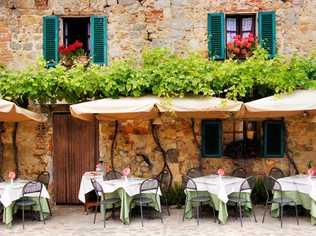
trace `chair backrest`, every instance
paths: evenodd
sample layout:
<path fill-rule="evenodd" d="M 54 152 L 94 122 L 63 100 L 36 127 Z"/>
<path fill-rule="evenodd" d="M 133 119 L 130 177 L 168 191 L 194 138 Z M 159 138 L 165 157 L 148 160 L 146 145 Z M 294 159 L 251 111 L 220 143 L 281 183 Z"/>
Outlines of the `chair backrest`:
<path fill-rule="evenodd" d="M 2 176 L 0 176 L 0 182 L 4 182 L 4 180 Z"/>
<path fill-rule="evenodd" d="M 158 178 L 160 185 L 161 191 L 164 193 L 168 192 L 169 188 L 170 188 L 172 183 L 171 182 L 171 174 L 169 170 L 167 169 L 166 169 L 162 171 L 157 178 Z"/>
<path fill-rule="evenodd" d="M 256 178 L 255 176 L 252 176 L 248 177 L 244 180 L 240 186 L 240 192 L 248 190 L 252 190 L 251 191 L 254 189 L 256 182 Z"/>
<path fill-rule="evenodd" d="M 195 182 L 191 177 L 187 176 L 182 176 L 182 184 L 183 190 L 187 190 L 185 189 L 197 191 L 197 186 Z"/>
<path fill-rule="evenodd" d="M 276 179 L 285 177 L 285 176 L 284 172 L 280 169 L 276 167 L 275 167 L 271 168 L 271 169 L 269 173 L 269 176 L 271 176 L 275 178 Z"/>
<path fill-rule="evenodd" d="M 39 194 L 38 197 L 42 196 L 41 195 L 43 184 L 40 182 L 31 181 L 27 183 L 23 186 L 22 193 L 23 197 L 28 196 L 26 195 L 38 193 Z"/>
<path fill-rule="evenodd" d="M 42 184 L 46 186 L 44 187 L 48 188 L 49 183 L 50 179 L 50 173 L 48 171 L 44 171 L 40 173 L 37 178 L 37 181 L 42 183 Z"/>
<path fill-rule="evenodd" d="M 276 192 L 280 192 L 281 194 L 281 198 L 283 198 L 283 194 L 281 185 L 274 177 L 270 176 L 264 176 L 264 180 L 263 178 L 264 184 L 264 188 L 266 193 L 267 199 L 270 199 L 272 197 L 271 193 Z"/>
<path fill-rule="evenodd" d="M 97 182 L 94 178 L 91 178 L 90 180 L 96 194 L 98 196 L 102 195 L 103 197 L 104 193 L 103 189 L 101 185 L 101 184 Z"/>
<path fill-rule="evenodd" d="M 234 169 L 231 174 L 231 176 L 242 178 L 246 178 L 247 176 L 247 172 L 244 168 L 240 167 L 235 169 Z"/>
<path fill-rule="evenodd" d="M 199 177 L 203 176 L 202 170 L 199 168 L 192 168 L 187 171 L 187 176 L 193 178 Z"/>
<path fill-rule="evenodd" d="M 119 179 L 122 177 L 121 173 L 113 170 L 109 172 L 104 176 L 104 180 L 108 180 Z"/>
<path fill-rule="evenodd" d="M 145 180 L 141 183 L 140 187 L 139 191 L 140 189 L 140 196 L 144 193 L 150 191 L 155 190 L 155 194 L 157 194 L 159 186 L 159 182 L 158 179 L 154 178 L 149 178 Z"/>

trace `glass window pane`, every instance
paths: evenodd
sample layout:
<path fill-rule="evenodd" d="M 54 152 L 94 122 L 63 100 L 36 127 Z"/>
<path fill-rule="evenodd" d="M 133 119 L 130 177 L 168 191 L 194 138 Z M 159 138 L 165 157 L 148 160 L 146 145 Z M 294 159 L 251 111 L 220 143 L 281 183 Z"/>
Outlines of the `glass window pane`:
<path fill-rule="evenodd" d="M 237 25 L 236 18 L 227 18 L 226 23 L 226 30 L 229 31 L 237 31 Z"/>
<path fill-rule="evenodd" d="M 242 31 L 251 31 L 252 29 L 253 19 L 252 17 L 248 17 L 246 18 L 242 18 Z"/>

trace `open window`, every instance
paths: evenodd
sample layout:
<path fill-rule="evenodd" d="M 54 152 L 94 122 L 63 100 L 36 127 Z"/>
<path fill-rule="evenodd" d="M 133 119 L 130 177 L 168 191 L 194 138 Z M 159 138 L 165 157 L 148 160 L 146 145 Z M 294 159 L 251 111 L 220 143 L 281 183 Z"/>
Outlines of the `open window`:
<path fill-rule="evenodd" d="M 81 18 L 73 17 L 65 17 L 67 18 L 63 18 L 63 38 L 64 46 L 67 47 L 71 44 L 72 44 L 77 40 L 83 43 L 83 48 L 87 55 L 91 54 L 90 53 L 90 18 L 88 17 L 79 17 Z"/>
<path fill-rule="evenodd" d="M 256 31 L 255 27 L 256 23 L 255 18 L 256 20 L 256 15 L 254 14 L 240 14 L 238 15 L 226 15 L 226 44 L 232 42 L 235 36 L 239 34 L 242 38 L 244 37 L 248 37 L 249 33 L 252 33 L 254 36 Z"/>

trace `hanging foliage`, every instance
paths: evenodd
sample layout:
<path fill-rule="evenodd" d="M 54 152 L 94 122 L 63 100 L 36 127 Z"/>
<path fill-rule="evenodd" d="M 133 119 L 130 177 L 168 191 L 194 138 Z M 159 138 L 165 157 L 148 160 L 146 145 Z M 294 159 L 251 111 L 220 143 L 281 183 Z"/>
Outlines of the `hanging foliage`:
<path fill-rule="evenodd" d="M 261 47 L 253 51 L 253 55 L 246 60 L 241 61 L 235 60 L 211 61 L 198 54 L 190 54 L 186 56 L 180 56 L 165 49 L 145 49 L 140 62 L 132 59 L 112 62 L 111 66 L 104 66 L 92 65 L 88 67 L 78 64 L 69 69 L 59 64 L 54 68 L 46 69 L 45 62 L 41 60 L 36 64 L 20 72 L 12 71 L 0 68 L 0 97 L 11 101 L 18 102 L 29 99 L 35 102 L 44 103 L 50 102 L 54 103 L 58 100 L 65 100 L 70 103 L 108 97 L 131 96 L 139 96 L 150 94 L 161 96 L 212 95 L 247 101 L 278 93 L 291 91 L 300 88 L 316 88 L 316 56 L 303 57 L 299 56 L 286 57 L 278 56 L 270 60 L 266 52 Z"/>

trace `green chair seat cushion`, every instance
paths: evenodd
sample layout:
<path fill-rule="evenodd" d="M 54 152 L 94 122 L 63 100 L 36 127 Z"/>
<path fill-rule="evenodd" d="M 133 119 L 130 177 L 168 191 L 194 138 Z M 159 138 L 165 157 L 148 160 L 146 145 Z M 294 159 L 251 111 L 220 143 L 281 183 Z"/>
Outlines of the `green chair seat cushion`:
<path fill-rule="evenodd" d="M 138 204 L 148 204 L 153 202 L 154 201 L 150 198 L 144 197 L 139 198 L 138 196 L 138 198 L 134 198 L 135 203 Z"/>
<path fill-rule="evenodd" d="M 191 201 L 194 202 L 206 202 L 211 201 L 211 198 L 208 196 L 199 196 L 191 198 Z"/>
<path fill-rule="evenodd" d="M 120 198 L 107 198 L 109 199 L 105 199 L 100 202 L 100 204 L 104 205 L 113 204 L 119 203 L 121 201 Z"/>
<path fill-rule="evenodd" d="M 296 202 L 294 200 L 289 198 L 284 197 L 282 198 L 275 198 L 271 200 L 272 203 L 276 203 L 286 205 L 284 204 L 288 204 L 292 202 Z"/>
<path fill-rule="evenodd" d="M 31 199 L 23 199 L 25 200 L 20 200 L 16 201 L 16 205 L 19 206 L 32 206 L 37 204 Z"/>

